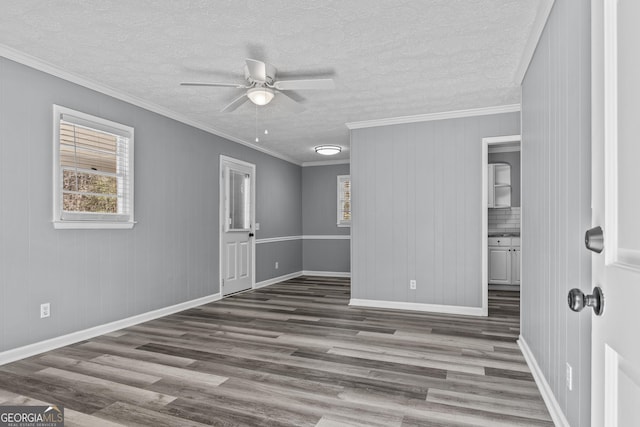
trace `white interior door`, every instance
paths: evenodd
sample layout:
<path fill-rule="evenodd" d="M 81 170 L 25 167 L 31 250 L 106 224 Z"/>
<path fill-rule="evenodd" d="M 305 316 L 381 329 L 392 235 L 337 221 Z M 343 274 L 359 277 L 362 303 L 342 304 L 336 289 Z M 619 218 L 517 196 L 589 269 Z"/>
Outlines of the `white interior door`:
<path fill-rule="evenodd" d="M 640 426 L 640 288 L 640 52 L 637 45 L 640 38 L 640 0 L 592 0 L 592 181 L 593 225 L 604 229 L 604 252 L 593 255 L 593 285 L 602 287 L 605 302 L 603 315 L 592 318 L 592 426 Z"/>
<path fill-rule="evenodd" d="M 221 181 L 220 216 L 221 220 L 220 229 L 220 248 L 221 258 L 220 263 L 222 294 L 227 295 L 252 288 L 254 284 L 254 256 L 255 242 L 254 238 L 255 192 L 255 165 L 221 155 Z"/>

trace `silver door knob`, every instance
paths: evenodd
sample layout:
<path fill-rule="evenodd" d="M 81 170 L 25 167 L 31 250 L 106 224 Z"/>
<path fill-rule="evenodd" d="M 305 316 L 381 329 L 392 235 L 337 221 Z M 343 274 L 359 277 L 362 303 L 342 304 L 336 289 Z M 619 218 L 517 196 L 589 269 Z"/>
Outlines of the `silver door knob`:
<path fill-rule="evenodd" d="M 598 316 L 602 315 L 604 308 L 604 296 L 600 287 L 594 287 L 592 295 L 586 295 L 579 289 L 575 288 L 570 290 L 568 296 L 568 302 L 569 308 L 573 311 L 578 312 L 582 311 L 586 307 L 592 307 L 596 315 Z"/>

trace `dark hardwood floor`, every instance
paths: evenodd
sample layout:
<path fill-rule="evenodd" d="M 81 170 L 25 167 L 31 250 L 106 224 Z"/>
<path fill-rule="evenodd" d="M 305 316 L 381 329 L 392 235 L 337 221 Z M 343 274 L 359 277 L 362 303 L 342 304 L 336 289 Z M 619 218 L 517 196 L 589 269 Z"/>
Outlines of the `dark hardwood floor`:
<path fill-rule="evenodd" d="M 482 318 L 349 307 L 349 280 L 303 277 L 228 298 L 0 367 L 0 405 L 23 404 L 64 404 L 67 426 L 143 425 L 148 426 L 322 426 L 549 426 L 553 424 L 516 342 L 519 330 L 518 292 L 490 291 L 489 318 Z"/>

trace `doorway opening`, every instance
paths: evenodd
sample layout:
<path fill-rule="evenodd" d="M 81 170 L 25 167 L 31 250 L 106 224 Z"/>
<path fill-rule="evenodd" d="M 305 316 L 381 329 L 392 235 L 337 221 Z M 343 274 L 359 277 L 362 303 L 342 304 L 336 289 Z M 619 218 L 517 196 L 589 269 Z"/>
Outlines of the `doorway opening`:
<path fill-rule="evenodd" d="M 225 156 L 220 156 L 220 172 L 219 227 L 220 279 L 221 293 L 223 297 L 253 288 L 255 284 L 255 183 L 255 165 Z"/>
<path fill-rule="evenodd" d="M 521 212 L 520 202 L 521 164 L 521 135 L 482 138 L 482 183 L 483 187 L 482 204 L 482 235 L 483 297 L 483 307 L 488 315 L 488 291 L 520 291 L 520 267 L 521 263 L 520 250 L 521 245 L 520 236 Z"/>

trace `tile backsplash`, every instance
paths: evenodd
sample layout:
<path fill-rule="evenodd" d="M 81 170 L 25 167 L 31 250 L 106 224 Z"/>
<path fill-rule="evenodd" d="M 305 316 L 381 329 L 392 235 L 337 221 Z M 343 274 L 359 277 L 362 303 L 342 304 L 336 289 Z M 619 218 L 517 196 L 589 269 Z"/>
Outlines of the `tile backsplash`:
<path fill-rule="evenodd" d="M 488 233 L 503 233 L 507 232 L 512 233 L 520 233 L 521 207 L 511 207 L 513 208 L 501 209 L 488 209 Z"/>

